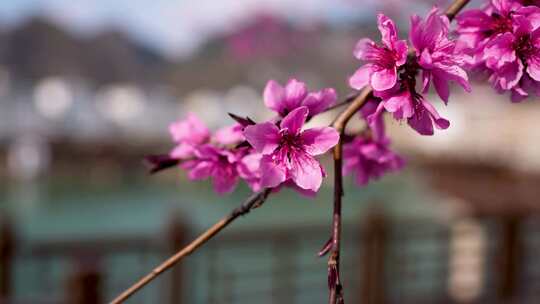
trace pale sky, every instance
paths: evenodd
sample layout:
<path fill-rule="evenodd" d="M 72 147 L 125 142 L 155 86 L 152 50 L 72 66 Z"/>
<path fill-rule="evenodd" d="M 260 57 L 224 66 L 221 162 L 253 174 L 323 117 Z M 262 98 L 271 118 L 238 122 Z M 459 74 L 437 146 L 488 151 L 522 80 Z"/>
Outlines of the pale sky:
<path fill-rule="evenodd" d="M 294 22 L 307 23 L 316 19 L 322 19 L 328 22 L 340 22 L 357 18 L 368 12 L 375 12 L 375 8 L 362 1 L 350 0 L 12 0 L 11 0 L 0 0 L 0 24 L 11 25 L 36 14 L 45 15 L 75 32 L 93 32 L 109 25 L 114 25 L 128 32 L 138 39 L 153 46 L 164 53 L 174 57 L 188 54 L 210 35 L 220 31 L 225 31 L 242 21 L 251 14 L 261 12 L 269 12 L 283 16 Z"/>
<path fill-rule="evenodd" d="M 0 26 L 17 24 L 30 16 L 45 15 L 74 32 L 91 33 L 112 25 L 124 30 L 137 39 L 172 57 L 180 57 L 189 54 L 212 34 L 230 30 L 253 14 L 264 12 L 282 16 L 293 22 L 305 24 L 315 21 L 323 21 L 331 23 L 344 23 L 361 18 L 370 18 L 375 19 L 375 15 L 382 10 L 391 17 L 403 17 L 402 21 L 407 21 L 407 14 L 414 10 L 421 14 L 426 13 L 432 2 L 442 4 L 450 0 L 0 0 Z M 419 6 L 418 2 L 425 3 Z"/>

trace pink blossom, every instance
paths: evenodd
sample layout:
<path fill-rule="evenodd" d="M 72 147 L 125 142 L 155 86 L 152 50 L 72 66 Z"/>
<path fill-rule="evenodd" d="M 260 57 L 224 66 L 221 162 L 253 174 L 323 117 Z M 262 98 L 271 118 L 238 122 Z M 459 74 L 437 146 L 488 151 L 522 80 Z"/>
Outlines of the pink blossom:
<path fill-rule="evenodd" d="M 176 143 L 187 142 L 195 144 L 199 144 L 204 142 L 209 139 L 210 133 L 208 129 L 202 121 L 193 113 L 188 113 L 187 118 L 184 120 L 173 123 L 169 126 L 169 131 L 173 139 Z"/>
<path fill-rule="evenodd" d="M 433 8 L 424 22 L 418 15 L 411 16 L 411 25 L 410 40 L 416 51 L 418 63 L 422 70 L 423 86 L 423 92 L 426 93 L 432 80 L 436 91 L 442 100 L 447 104 L 449 96 L 449 81 L 455 81 L 467 91 L 471 90 L 468 80 L 467 73 L 459 66 L 463 64 L 463 58 L 454 53 L 456 43 L 448 38 L 449 26 L 449 21 L 447 17 L 439 12 L 438 8 Z"/>
<path fill-rule="evenodd" d="M 375 140 L 379 140 L 385 137 L 385 127 L 383 114 L 384 108 L 381 104 L 381 100 L 375 97 L 371 97 L 363 106 L 360 111 L 360 116 L 367 122 L 370 129 Z"/>
<path fill-rule="evenodd" d="M 188 176 L 191 180 L 202 180 L 211 177 L 215 191 L 221 194 L 233 191 L 238 181 L 238 163 L 246 153 L 245 149 L 230 150 L 216 147 L 210 144 L 204 144 L 194 148 L 194 159 L 187 160 L 181 164 L 181 167 L 189 171 Z"/>
<path fill-rule="evenodd" d="M 378 18 L 378 26 L 382 36 L 382 45 L 377 44 L 371 40 L 366 38 L 359 41 L 356 46 L 354 53 L 355 57 L 359 59 L 368 62 L 354 73 L 354 75 L 349 79 L 350 86 L 356 89 L 361 89 L 367 85 L 371 85 L 374 90 L 386 90 L 391 88 L 396 84 L 397 78 L 397 69 L 401 66 L 405 64 L 407 56 L 407 45 L 405 40 L 398 40 L 397 33 L 397 29 L 393 21 L 384 15 L 379 13 Z"/>
<path fill-rule="evenodd" d="M 228 126 L 218 129 L 213 135 L 211 139 L 221 145 L 231 145 L 238 144 L 245 140 L 243 133 L 243 127 L 237 123 L 230 126 Z"/>
<path fill-rule="evenodd" d="M 238 171 L 239 175 L 249 186 L 253 191 L 258 191 L 262 188 L 261 185 L 261 178 L 260 163 L 263 155 L 260 153 L 251 153 L 246 155 L 239 161 L 238 166 Z"/>
<path fill-rule="evenodd" d="M 406 82 L 404 82 L 389 90 L 381 92 L 375 92 L 376 96 L 383 100 L 379 105 L 377 111 L 368 117 L 369 120 L 376 119 L 376 115 L 382 115 L 382 108 L 393 114 L 394 118 L 397 120 L 405 119 L 409 125 L 421 135 L 434 135 L 433 123 L 439 129 L 447 129 L 450 125 L 449 121 L 441 117 L 434 107 L 420 94 L 415 91 L 413 86 Z"/>
<path fill-rule="evenodd" d="M 170 153 L 171 158 L 180 159 L 187 158 L 193 155 L 196 146 L 207 142 L 210 138 L 210 132 L 203 122 L 193 113 L 189 113 L 186 119 L 172 123 L 169 127 L 169 132 L 177 145 Z"/>
<path fill-rule="evenodd" d="M 520 102 L 526 98 L 530 96 L 530 94 L 535 94 L 536 96 L 540 96 L 540 82 L 532 79 L 526 74 L 520 79 L 520 81 L 517 86 L 512 89 L 511 98 L 512 102 Z"/>
<path fill-rule="evenodd" d="M 458 26 L 457 31 L 459 35 L 458 42 L 460 51 L 467 53 L 471 56 L 471 65 L 477 65 L 483 61 L 482 56 L 482 51 L 486 43 L 501 34 L 508 32 L 512 32 L 513 28 L 513 22 L 512 17 L 522 6 L 517 1 L 509 0 L 492 0 L 488 6 L 483 9 L 473 9 L 467 10 L 457 16 L 456 21 Z"/>
<path fill-rule="evenodd" d="M 264 90 L 263 96 L 265 104 L 269 109 L 273 110 L 283 117 L 287 115 L 290 112 L 302 106 L 308 107 L 309 115 L 311 117 L 322 112 L 335 103 L 337 99 L 337 95 L 334 89 L 330 88 L 326 88 L 320 91 L 309 93 L 306 84 L 295 79 L 290 79 L 284 87 L 274 80 L 270 80 L 267 84 Z"/>
<path fill-rule="evenodd" d="M 502 0 L 492 0 L 490 5 L 482 10 L 469 10 L 458 16 L 458 28 L 459 38 L 461 42 L 460 51 L 467 53 L 471 56 L 470 64 L 487 71 L 490 76 L 490 81 L 496 90 L 500 93 L 511 90 L 513 102 L 521 101 L 532 93 L 538 93 L 537 87 L 540 80 L 540 8 L 533 6 L 525 6 L 518 1 Z"/>
<path fill-rule="evenodd" d="M 270 121 L 246 127 L 244 133 L 247 140 L 257 151 L 263 155 L 260 164 L 262 187 L 276 187 L 288 180 L 293 181 L 299 188 L 317 191 L 322 183 L 323 169 L 314 156 L 322 154 L 338 143 L 339 135 L 337 131 L 329 127 L 307 129 L 302 131 L 302 127 L 307 119 L 309 111 L 307 107 L 303 106 L 294 110 L 285 116 L 278 126 Z"/>
<path fill-rule="evenodd" d="M 389 149 L 390 142 L 387 137 L 378 141 L 369 138 L 365 138 L 358 136 L 352 142 L 345 144 L 343 149 L 344 163 L 344 174 L 355 174 L 357 185 L 361 186 L 365 185 L 371 180 L 379 178 L 388 172 L 400 170 L 403 166 L 404 162 L 402 158 Z"/>
<path fill-rule="evenodd" d="M 494 70 L 498 69 L 508 64 L 514 65 L 514 74 L 519 74 L 520 77 L 514 76 L 519 79 L 525 71 L 533 80 L 540 81 L 540 28 L 534 28 L 530 20 L 522 16 L 515 18 L 516 27 L 513 33 L 508 32 L 498 36 L 487 44 L 484 53 L 484 58 L 488 67 Z M 516 81 L 510 82 L 505 86 L 502 86 L 503 89 L 509 89 L 516 85 Z"/>
<path fill-rule="evenodd" d="M 262 174 L 260 169 L 260 165 L 263 154 L 254 152 L 256 153 L 246 154 L 239 163 L 238 169 L 239 175 L 249 186 L 253 191 L 258 191 L 262 188 L 261 185 L 261 180 Z M 303 189 L 296 185 L 293 181 L 289 179 L 280 185 L 273 188 L 273 192 L 279 192 L 284 187 L 290 188 L 307 197 L 311 198 L 316 196 L 316 191 L 308 189 Z M 323 170 L 323 177 L 327 176 Z"/>

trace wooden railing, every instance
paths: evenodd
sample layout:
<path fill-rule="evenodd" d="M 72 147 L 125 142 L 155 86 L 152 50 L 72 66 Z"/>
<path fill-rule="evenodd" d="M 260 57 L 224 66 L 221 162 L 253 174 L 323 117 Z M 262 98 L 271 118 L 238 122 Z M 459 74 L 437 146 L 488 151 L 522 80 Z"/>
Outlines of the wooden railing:
<path fill-rule="evenodd" d="M 452 231 L 451 226 L 422 221 L 391 220 L 380 212 L 370 212 L 356 225 L 346 225 L 345 254 L 343 264 L 343 279 L 348 303 L 374 304 L 409 303 L 540 303 L 540 261 L 536 258 L 540 250 L 540 219 L 535 217 L 521 218 L 474 219 L 483 230 L 485 246 L 479 251 L 450 245 L 459 235 Z M 187 260 L 195 263 L 180 265 L 161 281 L 155 284 L 161 289 L 151 296 L 132 299 L 133 303 L 313 303 L 326 295 L 324 275 L 325 261 L 316 257 L 317 246 L 323 243 L 327 226 L 304 226 L 293 229 L 277 228 L 225 234 L 219 237 L 197 256 Z M 156 261 L 181 247 L 190 238 L 184 224 L 174 220 L 163 238 L 128 238 L 76 241 L 51 241 L 33 244 L 28 248 L 17 248 L 13 229 L 7 224 L 1 225 L 0 233 L 0 304 L 37 303 L 99 304 L 105 302 L 108 296 L 125 287 L 130 281 L 134 272 L 145 272 L 155 261 L 142 262 L 139 269 L 118 269 L 121 276 L 111 273 L 108 262 L 111 256 L 147 254 L 156 257 Z M 44 293 L 28 297 L 15 291 L 14 270 L 17 263 L 41 263 L 42 271 L 36 274 L 38 281 L 48 284 L 54 279 L 48 264 L 53 258 L 69 265 L 70 271 L 56 284 L 61 286 L 62 294 Z M 482 266 L 477 272 L 482 280 L 479 293 L 468 299 L 452 296 L 450 277 L 463 266 L 450 264 L 457 249 L 464 258 L 481 259 L 477 264 Z M 201 284 L 205 286 L 203 292 L 196 291 Z"/>

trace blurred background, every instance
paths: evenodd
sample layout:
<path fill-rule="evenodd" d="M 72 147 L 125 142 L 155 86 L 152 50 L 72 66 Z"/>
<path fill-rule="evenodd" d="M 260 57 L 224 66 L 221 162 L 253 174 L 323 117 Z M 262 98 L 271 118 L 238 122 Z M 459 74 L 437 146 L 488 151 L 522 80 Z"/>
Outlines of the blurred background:
<path fill-rule="evenodd" d="M 243 184 L 230 196 L 219 197 L 206 182 L 190 183 L 178 169 L 150 177 L 141 162 L 144 155 L 167 152 L 171 147 L 166 126 L 191 110 L 213 128 L 232 123 L 226 113 L 231 112 L 261 120 L 272 114 L 263 108 L 261 93 L 268 78 L 283 82 L 293 76 L 306 81 L 312 90 L 333 86 L 343 98 L 350 93 L 346 80 L 360 64 L 351 56 L 355 42 L 361 37 L 379 38 L 374 13 L 382 11 L 397 21 L 405 38 L 410 13 L 425 14 L 434 4 L 445 6 L 447 2 L 382 0 L 177 0 L 132 1 L 124 0 L 1 0 L 0 5 L 0 303 L 105 303 L 238 204 L 250 192 Z M 389 120 L 389 132 L 397 149 L 409 162 L 405 170 L 360 189 L 348 179 L 344 204 L 345 228 L 343 260 L 345 295 L 348 303 L 540 303 L 540 201 L 540 152 L 539 105 L 534 98 L 516 105 L 478 80 L 471 95 L 455 90 L 448 107 L 434 101 L 441 114 L 451 120 L 451 128 L 432 137 L 420 137 L 404 124 Z M 326 184 L 316 199 L 299 199 L 296 193 L 286 190 L 237 223 L 183 263 L 130 299 L 128 303 L 323 303 L 327 300 L 326 261 L 315 256 L 329 235 L 332 185 Z M 335 113 L 328 113 L 313 124 L 327 124 Z"/>

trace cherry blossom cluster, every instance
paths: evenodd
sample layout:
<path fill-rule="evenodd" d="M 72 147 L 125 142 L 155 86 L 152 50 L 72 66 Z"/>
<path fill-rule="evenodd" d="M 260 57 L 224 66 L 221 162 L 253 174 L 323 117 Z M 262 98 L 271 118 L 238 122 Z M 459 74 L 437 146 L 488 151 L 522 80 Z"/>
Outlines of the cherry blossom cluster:
<path fill-rule="evenodd" d="M 315 92 L 309 92 L 305 83 L 291 78 L 284 87 L 274 81 L 269 81 L 263 93 L 265 105 L 277 115 L 268 122 L 256 123 L 250 119 L 232 115 L 237 124 L 219 129 L 213 135 L 202 121 L 193 114 L 189 114 L 186 119 L 170 125 L 169 131 L 176 145 L 167 156 L 158 159 L 154 158 L 152 162 L 157 170 L 170 167 L 166 164 L 177 165 L 188 171 L 188 176 L 191 180 L 212 179 L 216 193 L 227 193 L 234 189 L 239 179 L 243 180 L 255 191 L 264 188 L 273 188 L 277 191 L 284 186 L 290 187 L 306 195 L 314 195 L 320 188 L 325 172 L 321 164 L 315 157 L 326 152 L 338 143 L 339 135 L 335 128 L 323 127 L 305 129 L 304 124 L 314 116 L 326 110 L 337 102 L 336 90 L 328 88 Z"/>
<path fill-rule="evenodd" d="M 501 93 L 510 91 L 512 102 L 518 102 L 533 94 L 540 96 L 540 9 L 537 1 L 495 0 L 491 0 L 484 8 L 467 10 L 458 16 L 457 21 L 458 26 L 457 31 L 459 35 L 458 42 L 458 50 L 466 55 L 466 62 L 469 68 L 483 71 L 489 75 L 489 80 L 495 89 Z"/>
<path fill-rule="evenodd" d="M 381 43 L 377 43 L 369 39 L 363 39 L 358 42 L 354 54 L 357 58 L 366 62 L 349 80 L 351 87 L 361 89 L 369 84 L 374 90 L 374 95 L 380 102 L 374 113 L 367 117 L 371 125 L 385 112 L 391 113 L 396 120 L 405 120 L 414 130 L 423 135 L 432 135 L 434 131 L 433 125 L 440 129 L 445 129 L 449 127 L 449 121 L 441 117 L 433 106 L 424 96 L 432 84 L 440 98 L 447 104 L 449 97 L 449 82 L 453 81 L 462 86 L 466 91 L 470 90 L 467 74 L 462 67 L 464 58 L 455 52 L 456 42 L 449 38 L 449 19 L 434 7 L 425 20 L 415 15 L 411 17 L 411 29 L 409 37 L 412 46 L 408 46 L 407 41 L 399 39 L 397 27 L 392 20 L 382 14 L 378 14 L 378 27 L 382 35 Z M 417 76 L 421 76 L 421 84 L 417 85 Z"/>
<path fill-rule="evenodd" d="M 236 123 L 212 133 L 194 114 L 189 114 L 187 119 L 171 124 L 169 131 L 176 145 L 168 155 L 149 157 L 155 171 L 177 165 L 186 170 L 191 180 L 212 179 L 216 192 L 227 193 L 234 189 L 239 180 L 244 180 L 254 192 L 264 188 L 271 188 L 277 191 L 283 187 L 290 187 L 306 195 L 313 195 L 318 191 L 325 176 L 325 170 L 317 158 L 331 149 L 341 140 L 343 144 L 343 173 L 353 175 L 357 184 L 361 186 L 390 172 L 401 170 L 405 161 L 390 148 L 391 142 L 386 133 L 384 117 L 386 113 L 396 120 L 405 122 L 420 135 L 433 135 L 435 129 L 447 129 L 451 123 L 441 116 L 427 97 L 431 87 L 446 106 L 449 102 L 451 82 L 470 92 L 471 88 L 466 70 L 487 72 L 492 84 L 498 92 L 511 91 L 513 101 L 519 101 L 533 93 L 540 96 L 540 9 L 537 1 L 491 0 L 484 8 L 468 10 L 457 16 L 457 30 L 451 31 L 449 18 L 434 7 L 424 19 L 414 14 L 410 19 L 410 31 L 407 39 L 400 39 L 398 28 L 392 20 L 383 14 L 376 16 L 381 38 L 380 43 L 367 38 L 359 40 L 352 54 L 364 63 L 349 79 L 349 84 L 354 90 L 372 89 L 368 98 L 359 111 L 358 118 L 365 122 L 366 128 L 358 134 L 342 134 L 330 127 L 304 128 L 305 123 L 317 115 L 327 111 L 336 104 L 337 94 L 332 88 L 311 92 L 303 82 L 292 78 L 284 85 L 270 79 L 263 92 L 264 105 L 276 114 L 271 120 L 257 123 L 249 118 L 231 114 Z"/>

